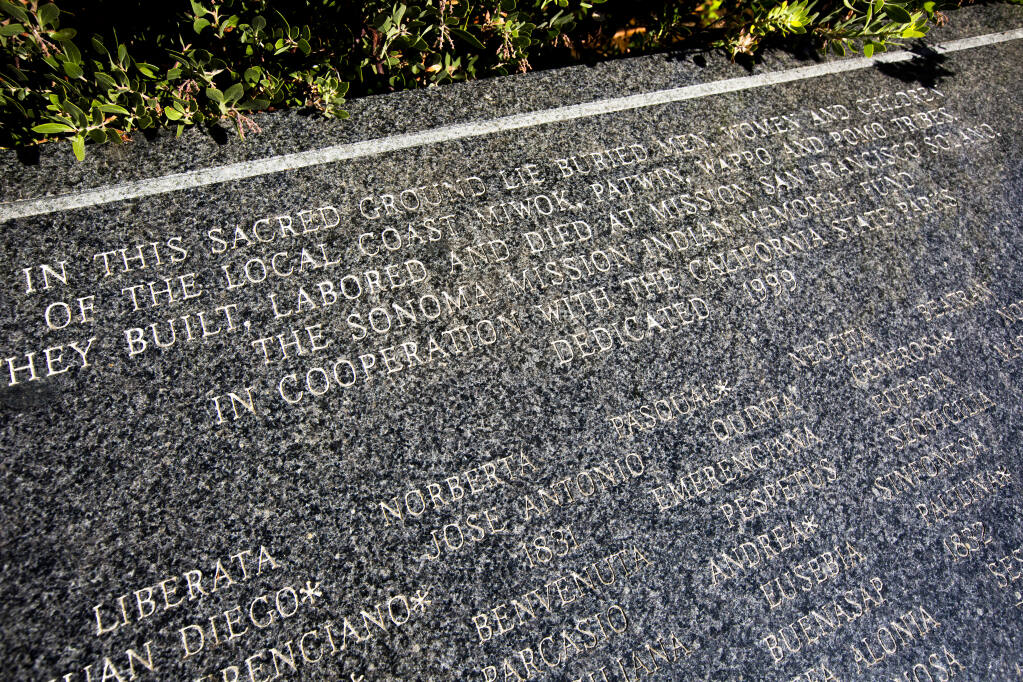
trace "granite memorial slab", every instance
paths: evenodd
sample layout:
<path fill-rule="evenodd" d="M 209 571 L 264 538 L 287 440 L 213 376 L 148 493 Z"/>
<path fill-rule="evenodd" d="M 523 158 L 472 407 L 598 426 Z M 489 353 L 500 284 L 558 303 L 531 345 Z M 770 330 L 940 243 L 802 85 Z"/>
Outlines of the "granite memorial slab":
<path fill-rule="evenodd" d="M 656 55 L 356 101 L 345 123 L 280 112 L 255 117 L 262 134 L 227 143 L 199 130 L 92 149 L 81 164 L 64 147 L 45 146 L 32 164 L 4 152 L 0 212 L 0 619 L 4 679 L 64 682 L 338 680 L 426 680 L 634 682 L 649 680 L 998 680 L 1023 678 L 1023 403 L 1023 77 L 1023 7 L 966 8 L 924 42 L 867 60 L 768 53 L 755 63 L 736 65 L 715 54 Z"/>

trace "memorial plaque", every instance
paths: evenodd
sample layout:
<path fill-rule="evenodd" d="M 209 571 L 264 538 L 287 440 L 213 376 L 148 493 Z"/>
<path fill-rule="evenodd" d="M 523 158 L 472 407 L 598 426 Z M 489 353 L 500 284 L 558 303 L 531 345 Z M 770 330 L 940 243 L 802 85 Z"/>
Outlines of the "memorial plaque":
<path fill-rule="evenodd" d="M 873 59 L 816 59 L 774 53 L 745 66 L 709 53 L 653 56 L 356 101 L 349 122 L 327 122 L 285 112 L 256 117 L 264 132 L 242 143 L 197 132 L 92 149 L 83 164 L 51 145 L 31 164 L 3 156 L 0 339 L 0 549 L 3 676 L 10 680 L 72 681 L 428 680 L 634 682 L 650 679 L 900 680 L 1023 678 L 1023 530 L 1020 526 L 1023 322 L 1022 8 L 1005 5 L 959 11 L 929 42 Z"/>

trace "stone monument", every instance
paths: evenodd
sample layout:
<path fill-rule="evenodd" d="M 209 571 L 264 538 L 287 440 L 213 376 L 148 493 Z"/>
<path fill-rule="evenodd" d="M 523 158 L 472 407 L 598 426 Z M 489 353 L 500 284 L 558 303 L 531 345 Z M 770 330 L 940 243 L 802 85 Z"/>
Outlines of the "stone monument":
<path fill-rule="evenodd" d="M 986 680 L 1023 678 L 1023 527 L 1020 523 L 1023 323 L 1023 80 L 1023 8 L 1006 5 L 962 10 L 927 42 L 871 58 L 809 59 L 777 53 L 745 66 L 711 55 L 658 55 L 355 101 L 347 122 L 327 122 L 289 113 L 259 115 L 260 136 L 219 144 L 202 131 L 92 150 L 80 164 L 63 147 L 46 146 L 34 165 L 3 155 L 0 345 L 0 610 L 5 678 L 49 682 L 341 680 L 427 680 L 633 682 L 649 680 Z"/>

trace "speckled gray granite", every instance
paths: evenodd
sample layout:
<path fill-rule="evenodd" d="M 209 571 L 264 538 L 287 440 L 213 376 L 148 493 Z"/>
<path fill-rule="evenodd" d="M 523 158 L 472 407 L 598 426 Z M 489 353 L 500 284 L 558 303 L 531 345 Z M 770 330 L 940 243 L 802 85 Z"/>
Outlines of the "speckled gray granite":
<path fill-rule="evenodd" d="M 6 680 L 582 680 L 1001 680 L 1023 676 L 1023 530 L 1020 526 L 1023 322 L 1023 167 L 1020 127 L 1023 40 L 1012 38 L 919 59 L 653 105 L 5 221 L 0 250 L 0 643 Z M 95 150 L 79 165 L 60 147 L 44 148 L 35 166 L 2 155 L 3 203 L 37 199 L 243 161 L 597 100 L 805 67 L 816 62 L 777 53 L 746 69 L 712 54 L 652 56 L 353 102 L 347 123 L 278 113 L 259 117 L 262 135 L 221 145 L 200 131 Z M 936 41 L 989 35 L 1023 27 L 1023 8 L 994 5 L 957 12 Z"/>

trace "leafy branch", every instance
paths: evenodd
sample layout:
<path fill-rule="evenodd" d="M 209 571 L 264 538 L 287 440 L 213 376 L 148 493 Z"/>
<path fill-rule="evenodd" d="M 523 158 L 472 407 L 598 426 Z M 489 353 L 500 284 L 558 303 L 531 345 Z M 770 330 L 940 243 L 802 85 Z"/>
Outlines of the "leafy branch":
<path fill-rule="evenodd" d="M 734 57 L 755 52 L 772 39 L 798 39 L 841 55 L 851 50 L 870 56 L 908 39 L 919 38 L 944 18 L 937 3 L 955 0 L 649 0 L 603 4 L 603 0 L 373 0 L 347 2 L 312 0 L 272 3 L 268 0 L 194 0 L 147 4 L 144 11 L 125 14 L 117 0 L 32 0 L 0 0 L 0 147 L 22 147 L 52 140 L 68 140 L 77 158 L 84 158 L 87 143 L 121 142 L 140 130 L 168 127 L 179 134 L 189 126 L 230 122 L 240 136 L 258 131 L 252 112 L 288 108 L 307 109 L 328 117 L 345 117 L 344 102 L 350 91 L 362 95 L 524 71 L 533 66 L 689 45 L 722 48 Z"/>

